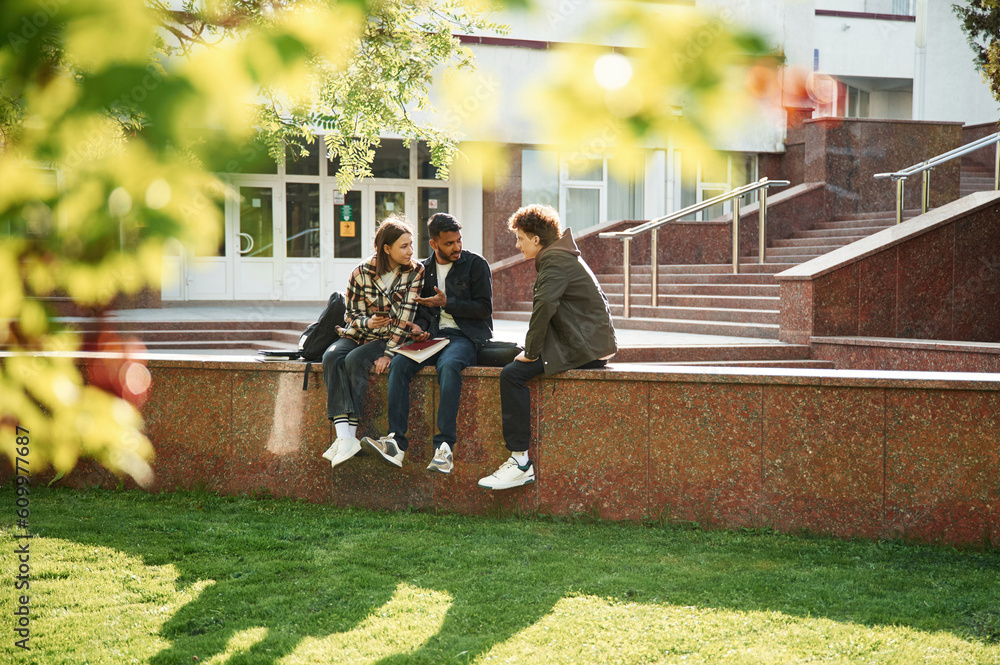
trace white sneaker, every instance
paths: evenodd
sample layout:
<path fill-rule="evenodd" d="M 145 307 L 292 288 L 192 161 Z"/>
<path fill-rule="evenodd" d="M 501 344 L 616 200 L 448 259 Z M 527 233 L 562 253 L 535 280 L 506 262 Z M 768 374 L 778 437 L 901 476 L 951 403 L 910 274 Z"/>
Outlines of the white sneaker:
<path fill-rule="evenodd" d="M 388 463 L 397 467 L 401 467 L 405 453 L 405 451 L 399 449 L 394 438 L 394 432 L 378 439 L 373 439 L 369 437 L 365 437 L 360 441 L 366 450 L 377 455 L 377 457 Z"/>
<path fill-rule="evenodd" d="M 532 462 L 529 460 L 526 466 L 522 467 L 518 465 L 515 459 L 511 457 L 499 467 L 499 469 L 490 476 L 480 479 L 477 485 L 487 489 L 498 490 L 514 488 L 535 482 L 535 474 Z"/>
<path fill-rule="evenodd" d="M 324 458 L 330 459 L 333 468 L 354 456 L 361 450 L 360 441 L 354 437 L 338 437 L 330 448 L 323 455 Z M 327 455 L 333 451 L 332 456 Z"/>
<path fill-rule="evenodd" d="M 453 468 L 453 453 L 445 451 L 444 446 L 436 448 L 433 458 L 427 467 L 427 471 L 435 471 L 447 474 L 451 472 Z"/>
<path fill-rule="evenodd" d="M 333 460 L 339 448 L 340 439 L 338 437 L 331 445 L 322 455 L 323 458 L 329 461 Z"/>

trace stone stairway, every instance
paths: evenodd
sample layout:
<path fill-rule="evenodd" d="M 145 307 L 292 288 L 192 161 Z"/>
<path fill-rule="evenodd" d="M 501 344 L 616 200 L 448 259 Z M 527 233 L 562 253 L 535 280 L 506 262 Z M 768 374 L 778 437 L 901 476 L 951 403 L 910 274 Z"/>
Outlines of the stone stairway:
<path fill-rule="evenodd" d="M 994 169 L 980 166 L 966 165 L 963 164 L 960 170 L 960 196 L 964 197 L 975 192 L 984 191 L 990 191 L 994 189 Z"/>
<path fill-rule="evenodd" d="M 67 328 L 75 330 L 83 336 L 101 331 L 110 343 L 101 344 L 103 350 L 112 351 L 128 348 L 131 341 L 138 341 L 150 352 L 218 351 L 289 350 L 296 348 L 301 333 L 310 322 L 280 321 L 255 322 L 239 321 L 103 321 L 96 319 L 81 319 L 71 318 L 58 321 Z M 6 345 L 0 345 L 0 350 L 5 350 Z"/>
<path fill-rule="evenodd" d="M 633 266 L 631 270 L 632 292 L 630 318 L 624 318 L 624 278 L 620 267 L 592 266 L 609 300 L 617 327 L 624 328 L 772 339 L 778 339 L 780 310 L 779 287 L 775 274 L 880 231 L 896 223 L 893 211 L 852 215 L 818 224 L 787 239 L 778 240 L 766 250 L 766 264 L 759 264 L 756 257 L 742 257 L 739 274 L 733 274 L 731 264 L 705 265 L 659 265 L 658 303 L 652 307 L 651 266 Z M 512 318 L 529 317 L 531 302 L 520 302 L 508 313 Z M 917 211 L 907 211 L 906 217 L 916 216 Z"/>

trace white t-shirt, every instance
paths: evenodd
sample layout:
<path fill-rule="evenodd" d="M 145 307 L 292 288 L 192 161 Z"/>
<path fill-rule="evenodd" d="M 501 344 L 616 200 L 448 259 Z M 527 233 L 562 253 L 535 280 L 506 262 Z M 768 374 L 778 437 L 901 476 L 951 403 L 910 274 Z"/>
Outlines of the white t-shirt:
<path fill-rule="evenodd" d="M 383 290 L 387 295 L 389 292 L 391 287 L 399 273 L 399 265 L 396 268 L 386 273 L 379 277 L 380 284 Z M 387 301 L 391 304 L 391 296 Z M 390 313 L 391 315 L 391 308 Z"/>
<path fill-rule="evenodd" d="M 452 263 L 442 264 L 435 262 L 437 275 L 438 288 L 447 296 L 446 285 L 446 278 L 452 268 Z M 453 317 L 445 311 L 443 307 L 440 309 L 439 322 L 439 328 L 459 328 Z"/>
<path fill-rule="evenodd" d="M 384 274 L 379 278 L 384 292 L 388 293 L 399 272 L 399 265 L 396 268 Z"/>

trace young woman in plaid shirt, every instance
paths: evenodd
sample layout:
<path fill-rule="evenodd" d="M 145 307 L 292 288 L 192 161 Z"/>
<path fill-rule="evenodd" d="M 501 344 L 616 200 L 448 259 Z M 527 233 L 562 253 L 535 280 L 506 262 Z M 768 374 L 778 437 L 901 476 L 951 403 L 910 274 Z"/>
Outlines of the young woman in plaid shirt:
<path fill-rule="evenodd" d="M 322 362 L 327 393 L 327 416 L 334 424 L 337 438 L 323 455 L 334 467 L 360 452 L 360 442 L 356 435 L 357 424 L 362 411 L 368 385 L 368 376 L 373 365 L 377 374 L 386 371 L 396 348 L 408 342 L 423 280 L 423 265 L 413 260 L 413 230 L 403 218 L 389 217 L 381 223 L 376 233 L 374 255 L 359 265 L 351 274 L 346 297 L 346 327 L 339 330 L 342 337 L 325 351 Z"/>

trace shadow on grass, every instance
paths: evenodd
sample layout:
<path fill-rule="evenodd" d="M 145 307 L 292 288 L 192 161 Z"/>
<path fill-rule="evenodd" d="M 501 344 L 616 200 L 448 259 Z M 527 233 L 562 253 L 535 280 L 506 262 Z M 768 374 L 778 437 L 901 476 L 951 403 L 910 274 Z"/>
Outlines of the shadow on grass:
<path fill-rule="evenodd" d="M 378 631 L 405 633 L 398 654 L 381 659 L 382 663 L 468 662 L 542 620 L 563 597 L 588 596 L 663 607 L 694 607 L 743 612 L 778 612 L 793 617 L 821 618 L 868 627 L 894 625 L 925 631 L 945 631 L 972 642 L 992 643 L 1000 637 L 996 599 L 1000 594 L 1000 551 L 973 552 L 925 546 L 794 537 L 764 532 L 711 532 L 664 526 L 547 519 L 494 519 L 420 513 L 376 513 L 274 500 L 248 500 L 189 493 L 150 495 L 139 492 L 40 490 L 34 500 L 47 509 L 38 535 L 118 550 L 142 559 L 146 565 L 174 565 L 181 589 L 203 580 L 215 580 L 195 600 L 180 608 L 163 626 L 162 636 L 172 644 L 149 661 L 154 664 L 187 663 L 232 651 L 232 638 L 249 635 L 250 644 L 225 662 L 275 662 L 310 645 L 322 659 L 332 646 L 322 640 L 353 631 L 376 615 L 386 616 Z M 402 590 L 412 595 L 435 594 L 422 613 L 393 612 Z"/>

